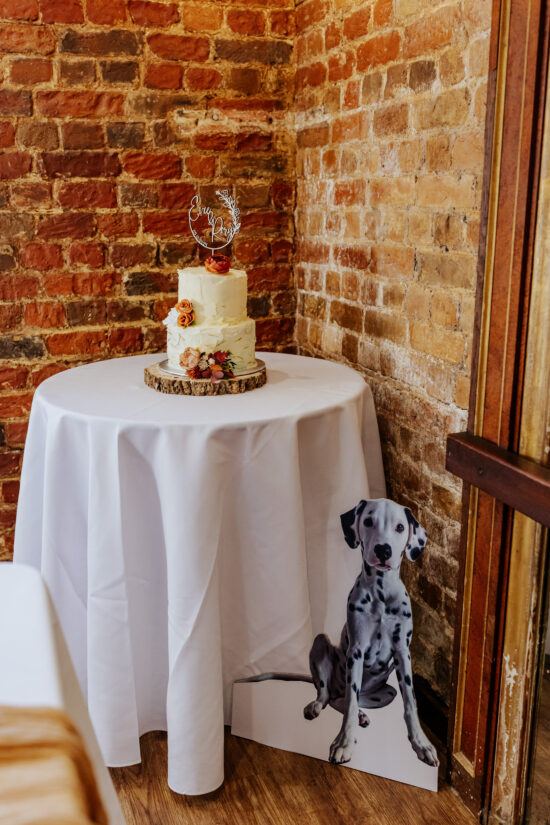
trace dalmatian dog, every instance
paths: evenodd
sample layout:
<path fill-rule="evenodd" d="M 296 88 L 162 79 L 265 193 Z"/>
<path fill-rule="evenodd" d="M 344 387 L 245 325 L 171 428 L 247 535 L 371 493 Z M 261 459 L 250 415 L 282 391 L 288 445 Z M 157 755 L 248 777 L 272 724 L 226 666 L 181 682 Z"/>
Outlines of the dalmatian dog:
<path fill-rule="evenodd" d="M 396 691 L 387 681 L 394 668 L 404 703 L 404 715 L 410 744 L 420 760 L 432 766 L 439 765 L 437 753 L 420 726 L 413 686 L 409 647 L 412 635 L 412 614 L 409 596 L 399 574 L 403 554 L 412 562 L 417 559 L 425 547 L 426 533 L 408 509 L 388 499 L 361 500 L 356 507 L 340 516 L 346 542 L 351 549 L 361 546 L 362 567 L 347 600 L 347 621 L 342 631 L 339 647 L 333 646 L 325 633 L 316 637 L 310 652 L 310 671 L 318 696 L 304 708 L 305 719 L 315 719 L 328 704 L 343 714 L 342 727 L 330 747 L 329 761 L 338 765 L 350 761 L 358 725 L 365 727 L 370 723 L 364 708 L 383 707 L 393 701 Z"/>

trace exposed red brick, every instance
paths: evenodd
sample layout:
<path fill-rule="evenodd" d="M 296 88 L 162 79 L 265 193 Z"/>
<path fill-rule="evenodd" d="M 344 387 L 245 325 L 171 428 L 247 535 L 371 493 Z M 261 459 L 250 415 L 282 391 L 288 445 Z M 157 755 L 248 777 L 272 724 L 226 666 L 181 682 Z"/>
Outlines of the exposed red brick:
<path fill-rule="evenodd" d="M 29 372 L 28 368 L 24 366 L 2 366 L 0 369 L 0 390 L 12 390 L 24 388 L 27 383 Z"/>
<path fill-rule="evenodd" d="M 223 16 L 223 11 L 220 7 L 213 4 L 203 3 L 196 5 L 192 5 L 185 3 L 182 10 L 184 24 L 186 29 L 194 31 L 215 31 L 219 29 L 221 25 Z"/>
<path fill-rule="evenodd" d="M 340 27 L 337 22 L 332 21 L 326 26 L 324 35 L 325 39 L 325 49 L 327 52 L 340 45 L 342 37 Z"/>
<path fill-rule="evenodd" d="M 101 148 L 105 143 L 102 126 L 100 124 L 87 122 L 70 121 L 62 124 L 61 128 L 62 132 L 63 146 L 67 149 L 90 149 Z"/>
<path fill-rule="evenodd" d="M 34 26 L 22 24 L 11 24 L 8 26 L 0 26 L 0 52 L 20 54 L 33 53 L 45 55 L 50 54 L 55 50 L 56 38 L 54 32 L 44 27 Z"/>
<path fill-rule="evenodd" d="M 166 209 L 179 208 L 185 208 L 189 207 L 191 200 L 196 193 L 196 186 L 191 183 L 171 183 L 169 184 L 163 184 L 160 189 L 159 202 L 159 206 Z"/>
<path fill-rule="evenodd" d="M 151 233 L 158 237 L 188 235 L 190 234 L 187 211 L 179 213 L 171 211 L 169 212 L 159 212 L 152 214 L 145 214 L 143 218 L 143 229 L 144 233 Z"/>
<path fill-rule="evenodd" d="M 0 89 L 0 114 L 5 115 L 32 115 L 32 99 L 30 91 L 22 90 Z"/>
<path fill-rule="evenodd" d="M 71 91 L 43 91 L 37 93 L 36 100 L 38 110 L 44 115 L 51 117 L 65 117 L 70 116 L 83 118 L 90 117 L 121 116 L 123 112 L 124 97 L 121 93 L 109 92 Z"/>
<path fill-rule="evenodd" d="M 90 330 L 81 332 L 70 332 L 54 334 L 47 337 L 46 342 L 49 352 L 53 355 L 80 355 L 85 352 L 88 355 L 97 355 L 105 350 L 107 341 L 107 334 L 105 330 L 94 331 Z"/>
<path fill-rule="evenodd" d="M 209 41 L 205 38 L 189 36 L 161 34 L 150 35 L 147 39 L 148 43 L 152 51 L 161 58 L 171 60 L 193 60 L 199 62 L 206 60 L 209 55 Z"/>
<path fill-rule="evenodd" d="M 198 156 L 194 157 L 188 157 L 185 162 L 188 173 L 197 178 L 206 178 L 213 177 L 215 170 L 215 157 L 207 157 Z"/>
<path fill-rule="evenodd" d="M 259 11 L 253 11 L 249 9 L 229 9 L 227 17 L 227 23 L 232 30 L 237 33 L 251 35 L 262 35 L 265 31 L 265 18 L 263 12 Z"/>
<path fill-rule="evenodd" d="M 371 6 L 364 6 L 353 13 L 344 19 L 343 31 L 345 36 L 349 39 L 353 39 L 364 36 L 368 33 L 369 25 L 371 17 Z"/>
<path fill-rule="evenodd" d="M 410 58 L 417 57 L 450 44 L 459 24 L 459 17 L 458 6 L 446 6 L 406 27 L 404 35 L 403 48 L 405 57 Z"/>
<path fill-rule="evenodd" d="M 359 72 L 379 65 L 383 65 L 395 60 L 398 57 L 401 43 L 399 32 L 395 31 L 390 31 L 370 38 L 359 46 L 357 50 L 357 68 Z"/>
<path fill-rule="evenodd" d="M 40 0 L 42 19 L 43 23 L 82 23 L 84 19 L 82 8 L 81 0 Z"/>
<path fill-rule="evenodd" d="M 200 149 L 205 149 L 211 151 L 222 151 L 227 149 L 232 145 L 234 137 L 232 133 L 199 133 L 195 135 L 194 142 L 195 146 Z"/>
<path fill-rule="evenodd" d="M 15 60 L 12 64 L 10 74 L 10 78 L 13 83 L 28 85 L 44 82 L 48 82 L 52 77 L 52 60 L 37 58 Z"/>
<path fill-rule="evenodd" d="M 22 455 L 21 451 L 6 451 L 0 453 L 0 476 L 7 477 L 7 476 L 18 475 L 21 467 Z M 0 398 L 0 416 L 5 417 L 11 417 L 3 412 L 7 408 L 9 411 L 10 402 L 9 397 Z"/>
<path fill-rule="evenodd" d="M 85 183 L 75 182 L 64 183 L 59 190 L 58 195 L 58 200 L 61 206 L 76 208 L 89 208 L 93 207 L 106 208 L 112 208 L 116 206 L 116 193 L 113 183 L 106 181 L 89 181 Z"/>
<path fill-rule="evenodd" d="M 26 304 L 24 316 L 26 325 L 44 328 L 53 328 L 63 326 L 65 322 L 65 312 L 63 304 L 59 302 L 43 301 L 39 302 Z"/>
<path fill-rule="evenodd" d="M 165 179 L 179 177 L 181 173 L 181 162 L 179 156 L 172 154 L 152 154 L 136 152 L 126 154 L 123 163 L 125 172 L 141 179 Z"/>
<path fill-rule="evenodd" d="M 121 170 L 118 154 L 103 152 L 84 152 L 44 153 L 41 158 L 46 175 L 51 178 L 64 177 L 84 177 L 89 178 L 117 176 Z"/>
<path fill-rule="evenodd" d="M 68 250 L 69 262 L 74 265 L 83 265 L 92 269 L 101 268 L 104 264 L 104 248 L 102 244 L 94 243 L 77 243 L 71 245 Z"/>
<path fill-rule="evenodd" d="M 176 89 L 181 87 L 182 83 L 183 70 L 179 65 L 166 63 L 150 64 L 147 68 L 144 82 L 147 87 L 161 89 Z"/>
<path fill-rule="evenodd" d="M 14 301 L 23 298 L 28 298 L 33 297 L 38 293 L 39 287 L 39 281 L 37 277 L 21 274 L 15 275 L 3 274 L 0 280 L 0 300 L 5 301 Z"/>
<path fill-rule="evenodd" d="M 355 180 L 351 181 L 340 181 L 335 184 L 334 193 L 334 206 L 346 205 L 348 206 L 359 205 L 365 204 L 365 191 L 366 189 L 364 180 Z"/>
<path fill-rule="evenodd" d="M 114 352 L 136 352 L 142 350 L 143 346 L 143 334 L 141 328 L 130 328 L 120 327 L 109 330 L 109 347 Z"/>
<path fill-rule="evenodd" d="M 63 263 L 63 258 L 61 246 L 55 244 L 41 243 L 34 242 L 25 245 L 21 251 L 21 265 L 27 268 L 42 271 L 61 267 Z"/>
<path fill-rule="evenodd" d="M 329 125 L 325 123 L 320 125 L 307 128 L 298 133 L 298 142 L 299 146 L 304 148 L 309 147 L 323 146 L 328 143 L 329 133 Z"/>
<path fill-rule="evenodd" d="M 364 113 L 360 112 L 349 114 L 334 120 L 332 131 L 332 143 L 344 143 L 348 141 L 360 138 L 365 136 L 365 131 L 366 125 Z"/>
<path fill-rule="evenodd" d="M 86 9 L 88 18 L 90 22 L 102 25 L 113 25 L 119 23 L 125 22 L 127 16 L 125 0 L 90 0 L 86 0 Z"/>
<path fill-rule="evenodd" d="M 13 206 L 18 207 L 30 207 L 35 208 L 39 205 L 49 205 L 51 202 L 51 184 L 33 181 L 28 183 L 20 183 L 12 185 L 12 190 L 11 201 Z"/>
<path fill-rule="evenodd" d="M 178 9 L 177 5 L 154 2 L 144 2 L 141 0 L 129 0 L 128 7 L 133 22 L 142 26 L 146 26 L 163 27 L 178 22 L 179 18 Z"/>
<path fill-rule="evenodd" d="M 127 213 L 120 212 L 110 215 L 97 215 L 98 232 L 108 237 L 114 237 L 135 236 L 139 226 L 139 220 L 135 213 Z"/>
<path fill-rule="evenodd" d="M 38 19 L 38 5 L 37 0 L 3 0 L 0 6 L 0 17 L 5 19 L 26 20 L 30 21 Z"/>
<path fill-rule="evenodd" d="M 215 88 L 221 84 L 222 76 L 216 69 L 204 69 L 196 67 L 187 70 L 185 74 L 185 87 L 191 90 L 203 90 Z"/>
<path fill-rule="evenodd" d="M 286 37 L 291 37 L 295 32 L 296 28 L 295 19 L 295 15 L 293 10 L 287 11 L 274 11 L 270 12 L 270 31 L 274 34 Z"/>
<path fill-rule="evenodd" d="M 344 53 L 339 52 L 331 56 L 328 63 L 329 69 L 329 80 L 332 82 L 349 78 L 353 74 L 355 62 L 355 58 L 352 52 L 342 52 Z"/>
<path fill-rule="evenodd" d="M 65 365 L 58 363 L 53 364 L 47 364 L 32 371 L 30 380 L 33 387 L 37 387 L 45 380 L 53 375 L 66 370 Z"/>
<path fill-rule="evenodd" d="M 44 218 L 40 222 L 37 235 L 42 238 L 78 238 L 89 237 L 95 233 L 95 223 L 93 214 L 79 212 L 73 213 L 65 212 L 64 213 Z"/>
<path fill-rule="evenodd" d="M 298 6 L 296 10 L 296 27 L 298 32 L 302 32 L 311 26 L 322 21 L 326 16 L 328 8 L 325 0 L 305 0 L 307 1 Z"/>
<path fill-rule="evenodd" d="M 0 154 L 0 180 L 11 180 L 19 178 L 29 173 L 32 167 L 32 156 L 23 152 L 5 152 Z"/>
<path fill-rule="evenodd" d="M 14 145 L 14 141 L 15 131 L 14 126 L 11 122 L 7 121 L 5 122 L 0 122 L 0 148 L 7 148 Z"/>

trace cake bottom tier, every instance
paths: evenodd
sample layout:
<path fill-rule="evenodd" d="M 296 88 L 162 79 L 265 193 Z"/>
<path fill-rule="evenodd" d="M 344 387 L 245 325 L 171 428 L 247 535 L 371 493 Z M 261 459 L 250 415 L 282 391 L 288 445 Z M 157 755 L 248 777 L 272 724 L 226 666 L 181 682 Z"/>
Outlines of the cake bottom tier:
<path fill-rule="evenodd" d="M 180 367 L 179 358 L 187 347 L 195 348 L 207 354 L 213 353 L 219 350 L 230 352 L 235 365 L 236 372 L 242 372 L 253 369 L 256 365 L 255 352 L 255 321 L 249 318 L 237 323 L 216 325 L 198 324 L 183 328 L 171 324 L 167 326 L 167 352 L 169 365 L 173 367 Z"/>

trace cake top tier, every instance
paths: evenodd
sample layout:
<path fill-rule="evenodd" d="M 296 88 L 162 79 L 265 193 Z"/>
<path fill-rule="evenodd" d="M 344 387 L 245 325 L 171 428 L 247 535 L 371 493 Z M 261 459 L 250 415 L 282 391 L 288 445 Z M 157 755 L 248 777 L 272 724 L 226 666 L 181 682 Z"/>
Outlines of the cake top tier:
<path fill-rule="evenodd" d="M 247 314 L 247 275 L 245 271 L 230 269 L 228 273 L 222 275 L 210 273 L 201 266 L 179 269 L 178 297 L 179 301 L 186 299 L 192 302 L 195 315 L 195 324 L 207 323 L 236 322 L 245 319 Z"/>

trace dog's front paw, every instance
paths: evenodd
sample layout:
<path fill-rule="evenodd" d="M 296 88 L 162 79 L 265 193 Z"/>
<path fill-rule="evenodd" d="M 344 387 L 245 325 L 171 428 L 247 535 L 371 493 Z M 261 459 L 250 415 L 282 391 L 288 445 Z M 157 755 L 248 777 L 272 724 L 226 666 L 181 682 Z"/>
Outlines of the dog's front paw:
<path fill-rule="evenodd" d="M 334 764 L 343 764 L 349 762 L 352 756 L 353 747 L 357 740 L 355 738 L 351 737 L 345 732 L 340 731 L 339 733 L 331 745 L 329 755 L 329 761 Z"/>
<path fill-rule="evenodd" d="M 423 734 L 420 734 L 411 739 L 411 744 L 419 760 L 431 766 L 435 767 L 439 766 L 439 761 L 435 747 L 432 744 Z"/>
<path fill-rule="evenodd" d="M 359 724 L 361 727 L 366 728 L 370 723 L 369 717 L 368 716 L 363 709 L 359 709 L 358 714 L 358 720 Z"/>
<path fill-rule="evenodd" d="M 304 707 L 303 711 L 305 719 L 312 720 L 318 717 L 320 713 L 324 706 L 320 700 L 314 700 Z"/>

